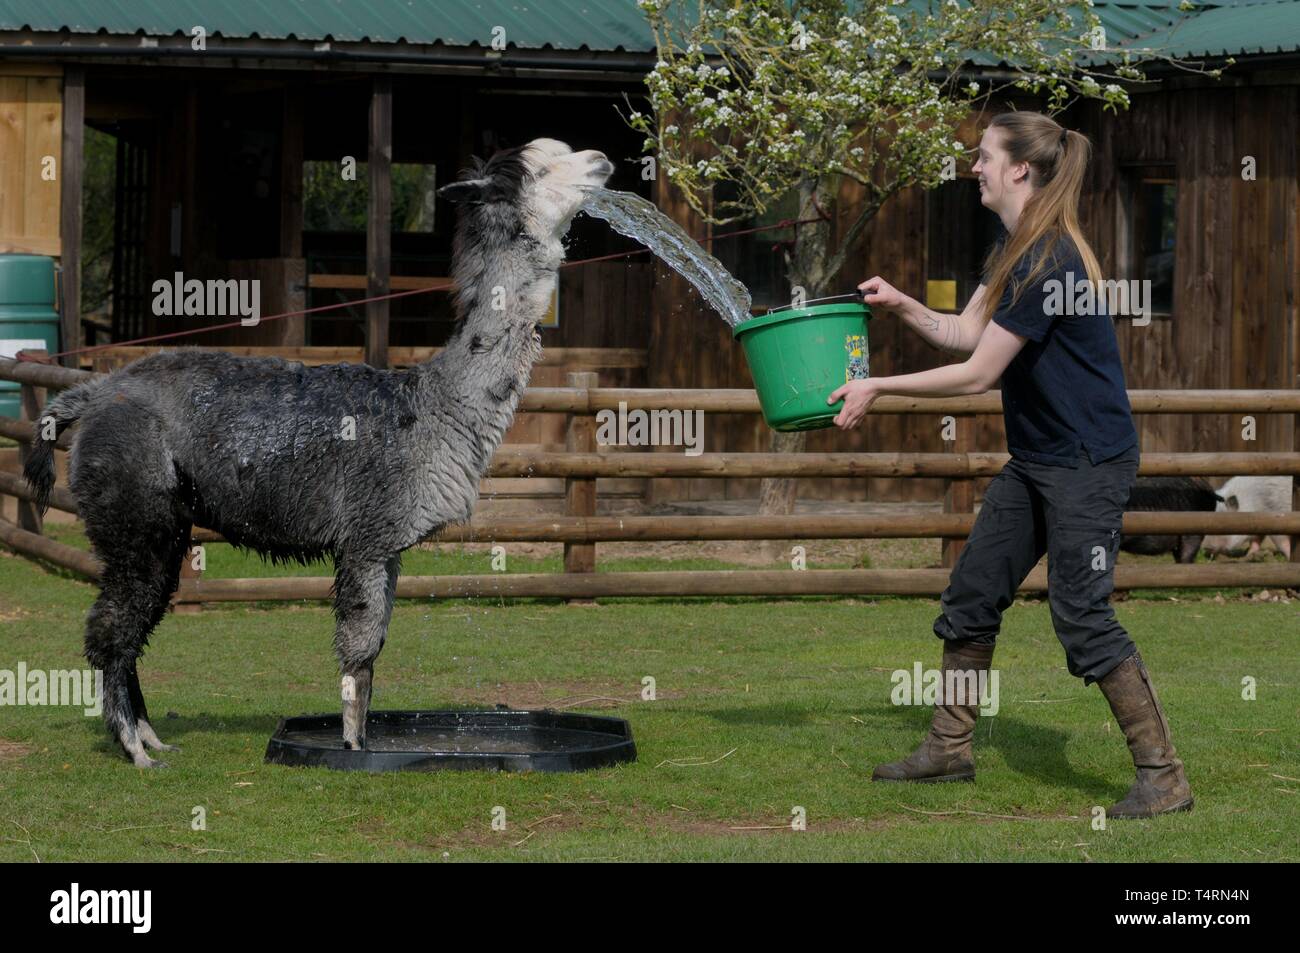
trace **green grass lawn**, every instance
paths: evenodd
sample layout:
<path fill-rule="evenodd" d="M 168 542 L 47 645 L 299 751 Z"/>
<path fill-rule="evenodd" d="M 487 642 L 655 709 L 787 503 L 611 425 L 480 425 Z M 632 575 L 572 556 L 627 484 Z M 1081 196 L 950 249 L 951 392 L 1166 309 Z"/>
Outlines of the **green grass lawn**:
<path fill-rule="evenodd" d="M 71 708 L 0 707 L 0 861 L 43 860 L 887 860 L 1300 861 L 1300 690 L 1300 602 L 1250 602 L 1225 589 L 1222 603 L 1197 594 L 1137 593 L 1115 609 L 1143 651 L 1167 710 L 1198 803 L 1191 814 L 1091 828 L 1091 810 L 1122 797 L 1133 775 L 1128 753 L 1101 694 L 1067 674 L 1046 601 L 1019 602 L 1007 612 L 996 666 L 1001 672 L 1001 711 L 979 723 L 976 785 L 872 785 L 871 765 L 910 752 L 928 725 L 929 709 L 890 705 L 891 671 L 937 665 L 941 646 L 930 630 L 939 602 L 922 598 L 757 600 L 615 600 L 575 606 L 536 600 L 398 602 L 377 672 L 374 708 L 516 705 L 599 712 L 630 719 L 640 753 L 636 763 L 574 775 L 449 773 L 366 775 L 264 765 L 264 748 L 279 716 L 336 709 L 339 694 L 327 605 L 221 605 L 163 621 L 142 663 L 141 677 L 155 725 L 164 740 L 183 746 L 164 771 L 138 772 L 110 744 L 100 721 Z M 0 669 L 80 669 L 80 636 L 94 586 L 0 550 Z M 407 573 L 485 572 L 485 553 L 408 553 Z M 257 558 L 210 546 L 208 574 L 235 577 L 271 573 Z M 626 561 L 601 568 L 682 568 L 722 563 Z M 511 559 L 511 571 L 554 571 L 558 561 Z M 642 679 L 654 678 L 658 700 L 641 701 Z M 807 831 L 789 829 L 794 809 L 806 811 Z M 1246 676 L 1257 681 L 1257 701 L 1241 699 Z M 190 818 L 202 807 L 208 829 L 193 831 Z M 505 809 L 506 830 L 492 829 L 496 807 Z M 75 544 L 75 529 L 57 527 L 54 536 Z M 324 573 L 317 567 L 272 570 Z"/>

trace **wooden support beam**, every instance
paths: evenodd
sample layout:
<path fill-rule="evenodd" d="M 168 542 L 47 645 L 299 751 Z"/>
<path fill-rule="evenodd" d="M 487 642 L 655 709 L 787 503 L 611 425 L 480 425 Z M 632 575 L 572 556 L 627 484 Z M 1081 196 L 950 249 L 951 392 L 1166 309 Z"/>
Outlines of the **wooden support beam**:
<path fill-rule="evenodd" d="M 459 598 L 533 598 L 589 599 L 620 596 L 720 596 L 729 595 L 778 596 L 811 595 L 940 595 L 949 583 L 949 569 L 878 569 L 874 570 L 763 570 L 555 573 L 504 573 L 440 576 L 400 576 L 396 596 L 421 600 Z M 1290 563 L 1219 563 L 1190 565 L 1118 566 L 1115 570 L 1115 589 L 1225 587 L 1300 588 L 1300 568 Z M 332 576 L 183 581 L 178 598 L 185 601 L 224 602 L 323 600 L 331 599 Z M 1034 569 L 1018 588 L 1021 593 L 1047 591 L 1047 571 L 1041 566 Z"/>
<path fill-rule="evenodd" d="M 391 175 L 392 153 L 392 89 L 390 76 L 373 77 L 369 118 L 369 191 L 367 237 L 367 298 L 389 294 L 391 269 Z M 381 368 L 388 367 L 390 301 L 369 301 L 366 306 L 367 324 L 366 363 Z"/>
<path fill-rule="evenodd" d="M 974 480 L 967 477 L 957 477 L 946 480 L 943 508 L 944 513 L 974 514 Z M 973 449 L 976 420 L 969 416 L 961 416 L 954 419 L 955 437 L 951 450 L 958 453 L 968 453 Z M 941 545 L 941 564 L 948 568 L 954 567 L 958 557 L 967 540 L 963 538 L 945 538 Z"/>
<path fill-rule="evenodd" d="M 98 580 L 103 568 L 98 560 L 91 554 L 40 535 L 25 530 L 6 519 L 0 518 L 0 541 L 17 552 L 40 559 L 73 571 L 94 580 Z"/>
<path fill-rule="evenodd" d="M 84 124 L 85 102 L 84 68 L 78 65 L 69 65 L 64 73 L 62 122 L 61 195 L 60 229 L 62 284 L 61 307 L 61 336 L 60 351 L 69 351 L 81 347 L 81 281 L 82 193 L 84 154 Z M 76 367 L 77 355 L 65 355 L 59 360 L 65 367 Z"/>
<path fill-rule="evenodd" d="M 771 477 L 909 477 L 970 478 L 997 475 L 1009 460 L 1007 453 L 887 453 L 865 452 L 784 454 L 780 453 L 709 453 L 694 457 L 668 452 L 568 453 L 504 446 L 498 449 L 485 476 L 493 478 L 581 477 L 608 478 L 688 477 L 693 478 Z M 1219 476 L 1225 475 L 1286 476 L 1300 474 L 1300 452 L 1226 452 L 1222 453 L 1143 453 L 1139 476 Z M 30 442 L 30 426 L 0 417 L 0 434 L 22 443 Z M 55 445 L 61 450 L 70 446 L 66 431 Z"/>
<path fill-rule="evenodd" d="M 969 534 L 976 516 L 968 513 L 934 514 L 927 513 L 880 516 L 839 515 L 823 517 L 800 514 L 789 516 L 670 516 L 544 517 L 501 518 L 451 526 L 426 541 L 437 543 L 549 542 L 580 543 L 645 541 L 723 541 L 781 539 L 833 539 L 964 538 Z M 1252 512 L 1125 512 L 1121 528 L 1125 535 L 1300 535 L 1300 510 L 1292 513 Z M 0 493 L 30 501 L 35 494 L 19 475 L 0 471 Z M 55 486 L 50 494 L 50 508 L 76 515 L 76 499 L 66 488 Z M 192 538 L 195 544 L 225 542 L 219 532 L 195 527 Z"/>
<path fill-rule="evenodd" d="M 492 477 L 610 477 L 633 478 L 670 477 L 708 478 L 765 477 L 893 477 L 916 476 L 950 478 L 996 477 L 1009 460 L 1008 453 L 892 453 L 888 452 L 708 453 L 693 457 L 671 452 L 556 453 L 508 446 L 499 447 L 486 475 Z M 1139 468 L 1141 476 L 1292 475 L 1300 471 L 1300 453 L 1278 452 L 1242 452 L 1184 453 L 1143 453 Z"/>
<path fill-rule="evenodd" d="M 187 581 L 201 580 L 202 570 L 196 567 L 200 555 L 201 545 L 191 545 L 181 557 L 180 578 L 183 584 Z M 172 612 L 180 614 L 191 614 L 198 613 L 202 607 L 200 603 L 186 601 L 181 598 L 180 588 L 173 594 L 171 602 Z"/>
<path fill-rule="evenodd" d="M 308 287 L 314 289 L 369 290 L 369 275 L 331 274 L 313 274 L 308 277 Z M 391 290 L 398 291 L 429 289 L 452 291 L 450 277 L 390 276 L 389 283 Z"/>
<path fill-rule="evenodd" d="M 757 393 L 748 389 L 600 388 L 585 390 L 562 387 L 529 387 L 521 399 L 519 410 L 564 413 L 582 410 L 591 413 L 604 409 L 617 410 L 621 401 L 644 410 L 671 409 L 697 409 L 712 413 L 760 413 Z M 1300 413 L 1300 389 L 1213 390 L 1130 390 L 1128 394 L 1133 414 L 1235 414 Z M 1000 391 L 990 391 L 980 395 L 946 398 L 882 397 L 872 406 L 872 414 L 1003 414 Z M 92 372 L 0 358 L 0 379 L 35 383 L 56 389 L 67 388 L 93 376 Z M 645 366 L 646 351 L 638 349 L 571 349 L 549 349 L 543 354 L 542 363 L 559 363 L 557 355 L 589 355 L 588 366 Z M 320 352 L 330 360 L 348 359 L 351 349 L 273 348 L 275 354 L 294 360 Z M 395 350 L 413 361 L 426 360 L 433 350 L 414 348 Z M 238 354 L 263 354 L 253 347 L 235 346 L 211 349 Z M 1203 474 L 1229 476 L 1258 471 L 1227 469 L 1219 471 L 1201 470 Z M 1226 453 L 1224 465 L 1237 466 L 1236 461 L 1252 454 Z M 1143 457 L 1171 458 L 1177 454 L 1144 454 Z M 605 361 L 601 356 L 608 353 L 618 359 L 618 364 Z M 1200 459 L 1213 454 L 1196 453 L 1183 455 Z M 128 348 L 116 348 L 109 353 L 128 352 Z M 152 349 L 140 348 L 141 354 Z"/>
<path fill-rule="evenodd" d="M 20 389 L 23 418 L 21 422 L 30 432 L 33 422 L 37 420 L 44 402 L 45 391 L 31 384 L 23 384 Z M 30 499 L 18 494 L 17 510 L 18 524 L 22 530 L 38 535 L 43 532 L 43 521 L 41 513 Z M 24 468 L 32 452 L 32 446 L 28 443 L 19 443 L 19 456 L 20 468 Z"/>
<path fill-rule="evenodd" d="M 35 493 L 20 474 L 0 471 L 0 493 L 14 496 L 21 500 L 35 500 Z M 48 501 L 50 508 L 76 515 L 78 512 L 75 498 L 70 491 L 61 486 L 56 486 L 51 489 Z M 20 443 L 20 461 L 22 458 L 22 446 Z"/>
<path fill-rule="evenodd" d="M 200 250 L 200 195 L 201 157 L 199 151 L 201 118 L 199 90 L 197 86 L 189 86 L 185 91 L 180 118 L 184 132 L 184 142 L 183 171 L 180 178 L 181 225 L 180 232 L 180 267 L 182 271 L 192 269 L 202 257 Z"/>
<path fill-rule="evenodd" d="M 596 513 L 597 495 L 595 478 L 570 477 L 565 480 L 566 498 L 566 515 L 572 518 L 594 517 Z M 586 412 L 569 415 L 566 433 L 566 452 L 592 454 L 596 452 L 596 430 L 594 417 Z M 592 542 L 574 543 L 565 542 L 564 547 L 564 572 L 594 572 L 596 567 L 596 546 Z M 570 372 L 567 376 L 568 387 L 586 389 L 598 386 L 598 375 L 593 372 Z"/>
<path fill-rule="evenodd" d="M 1293 320 L 1296 325 L 1293 336 L 1294 366 L 1295 372 L 1294 381 L 1300 394 L 1300 316 L 1296 316 L 1293 309 Z M 1294 513 L 1300 513 L 1300 474 L 1294 474 L 1292 478 L 1292 487 L 1291 508 Z M 1290 535 L 1290 562 L 1300 564 L 1300 532 Z M 1300 453 L 1300 412 L 1293 414 L 1293 451 Z"/>
<path fill-rule="evenodd" d="M 976 514 L 955 512 L 893 515 L 771 516 L 669 516 L 543 517 L 501 518 L 448 527 L 429 541 L 439 543 L 693 541 L 940 538 L 963 539 L 970 534 Z M 1127 536 L 1152 535 L 1271 535 L 1300 530 L 1300 511 L 1293 513 L 1185 512 L 1128 512 L 1123 515 L 1122 532 Z"/>
<path fill-rule="evenodd" d="M 304 127 L 305 123 L 303 94 L 299 86 L 289 86 L 284 90 L 282 111 L 280 161 L 280 258 L 303 258 L 303 201 Z"/>

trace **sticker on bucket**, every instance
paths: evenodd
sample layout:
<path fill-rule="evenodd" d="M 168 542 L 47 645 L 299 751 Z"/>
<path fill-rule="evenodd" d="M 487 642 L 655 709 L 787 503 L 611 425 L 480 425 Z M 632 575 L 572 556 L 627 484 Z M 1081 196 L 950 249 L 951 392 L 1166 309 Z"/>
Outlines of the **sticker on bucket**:
<path fill-rule="evenodd" d="M 869 375 L 869 368 L 867 352 L 867 340 L 866 335 L 850 334 L 845 337 L 845 347 L 847 354 L 845 381 L 867 379 Z"/>

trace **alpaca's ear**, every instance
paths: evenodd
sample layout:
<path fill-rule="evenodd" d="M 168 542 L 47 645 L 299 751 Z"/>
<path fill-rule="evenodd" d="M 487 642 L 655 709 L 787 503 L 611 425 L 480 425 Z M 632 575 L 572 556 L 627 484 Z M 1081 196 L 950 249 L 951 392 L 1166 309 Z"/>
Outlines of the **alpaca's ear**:
<path fill-rule="evenodd" d="M 491 180 L 484 178 L 477 178 L 451 183 L 437 190 L 437 194 L 453 203 L 460 203 L 481 201 Z"/>

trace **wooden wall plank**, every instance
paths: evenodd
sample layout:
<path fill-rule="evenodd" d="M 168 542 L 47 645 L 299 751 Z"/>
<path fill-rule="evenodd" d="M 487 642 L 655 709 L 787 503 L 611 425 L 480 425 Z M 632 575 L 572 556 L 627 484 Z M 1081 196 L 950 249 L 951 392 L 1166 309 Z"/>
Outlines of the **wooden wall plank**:
<path fill-rule="evenodd" d="M 391 77 L 380 75 L 373 78 L 370 103 L 368 168 L 369 180 L 369 203 L 367 221 L 367 297 L 373 299 L 388 295 L 390 287 L 392 235 L 391 218 L 392 190 L 391 169 L 393 154 L 392 86 Z M 375 367 L 387 367 L 390 326 L 390 304 L 388 300 L 372 300 L 366 306 L 366 362 Z"/>
<path fill-rule="evenodd" d="M 0 76 L 0 236 L 17 237 L 25 235 L 26 150 L 25 145 L 27 117 L 27 79 L 23 77 Z"/>
<path fill-rule="evenodd" d="M 83 67 L 73 66 L 66 70 L 63 82 L 62 139 L 59 175 L 60 189 L 60 221 L 62 284 L 61 319 L 61 348 L 66 352 L 81 347 L 81 267 L 84 136 L 85 72 Z M 60 360 L 64 366 L 77 367 L 77 355 L 65 354 Z"/>
<path fill-rule="evenodd" d="M 34 239 L 58 239 L 60 223 L 60 188 L 62 129 L 62 83 L 59 77 L 32 77 L 27 80 L 26 146 L 24 161 L 26 190 L 24 194 L 24 234 Z M 45 178 L 46 158 L 52 158 L 53 177 Z"/>

